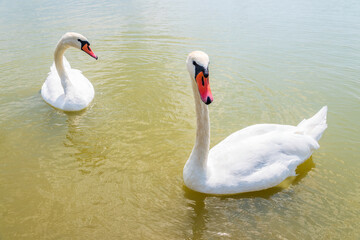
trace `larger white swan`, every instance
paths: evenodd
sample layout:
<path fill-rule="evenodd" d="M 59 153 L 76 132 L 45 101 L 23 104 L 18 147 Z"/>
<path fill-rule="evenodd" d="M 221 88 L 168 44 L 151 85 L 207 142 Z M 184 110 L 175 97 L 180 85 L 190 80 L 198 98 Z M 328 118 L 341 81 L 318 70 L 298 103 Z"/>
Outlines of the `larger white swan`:
<path fill-rule="evenodd" d="M 94 89 L 90 81 L 77 69 L 72 69 L 64 55 L 65 50 L 70 47 L 77 48 L 87 53 L 93 58 L 98 59 L 97 57 L 90 48 L 90 44 L 86 38 L 80 34 L 71 32 L 68 32 L 62 36 L 57 45 L 54 55 L 54 62 L 50 69 L 49 75 L 42 87 L 41 92 L 42 97 L 47 103 L 55 108 L 65 111 L 79 111 L 87 107 L 94 98 Z"/>
<path fill-rule="evenodd" d="M 326 122 L 327 106 L 323 107 L 318 113 L 308 120 L 304 120 L 296 126 L 272 124 L 257 124 L 245 128 L 232 134 L 215 146 L 209 152 L 210 138 L 210 125 L 207 104 L 210 104 L 213 100 L 209 84 L 208 55 L 200 51 L 196 51 L 189 54 L 187 61 L 187 68 L 190 74 L 194 96 L 197 120 L 196 141 L 192 152 L 183 169 L 183 177 L 185 185 L 189 188 L 199 192 L 211 194 L 233 194 L 261 190 L 276 186 L 288 177 L 296 175 L 295 171 L 298 165 L 310 157 L 313 150 L 319 148 L 318 142 L 327 126 Z"/>

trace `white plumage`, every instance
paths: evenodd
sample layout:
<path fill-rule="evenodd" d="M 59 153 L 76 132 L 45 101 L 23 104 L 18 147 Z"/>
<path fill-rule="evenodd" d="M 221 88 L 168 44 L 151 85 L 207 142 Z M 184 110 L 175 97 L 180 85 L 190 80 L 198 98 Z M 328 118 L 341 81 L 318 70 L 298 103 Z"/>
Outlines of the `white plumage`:
<path fill-rule="evenodd" d="M 311 118 L 303 121 L 296 126 L 272 124 L 259 124 L 247 127 L 232 134 L 215 146 L 209 152 L 210 126 L 207 107 L 200 99 L 194 79 L 191 62 L 195 61 L 206 68 L 209 62 L 203 62 L 198 59 L 208 59 L 206 54 L 202 52 L 193 52 L 188 56 L 187 64 L 190 75 L 192 79 L 197 117 L 197 129 L 196 142 L 193 150 L 184 168 L 183 175 L 185 185 L 191 189 L 200 192 L 212 194 L 231 194 L 261 190 L 276 186 L 288 177 L 296 175 L 295 171 L 298 165 L 302 163 L 309 158 L 314 150 L 319 148 L 318 142 L 327 126 L 326 121 L 327 107 L 325 106 L 316 114 Z"/>
<path fill-rule="evenodd" d="M 90 44 L 85 37 L 80 34 L 71 32 L 63 35 L 59 41 L 55 50 L 54 57 L 54 62 L 50 69 L 49 74 L 41 89 L 41 94 L 43 98 L 47 103 L 55 108 L 65 111 L 79 111 L 85 108 L 90 104 L 94 97 L 94 89 L 91 83 L 82 73 L 82 72 L 76 69 L 72 69 L 64 54 L 65 50 L 70 47 L 74 47 L 84 51 L 97 60 L 97 57 L 90 48 Z"/>
<path fill-rule="evenodd" d="M 66 111 L 78 111 L 83 109 L 87 107 L 94 98 L 94 90 L 93 86 L 89 80 L 83 75 L 81 71 L 76 69 L 72 69 L 64 55 L 63 59 L 64 67 L 69 79 L 68 85 L 71 85 L 71 87 L 68 86 L 68 91 L 66 94 L 62 85 L 60 77 L 55 67 L 55 63 L 51 66 L 49 74 L 46 80 L 41 89 L 41 94 L 44 100 L 49 104 L 55 108 L 60 109 Z"/>

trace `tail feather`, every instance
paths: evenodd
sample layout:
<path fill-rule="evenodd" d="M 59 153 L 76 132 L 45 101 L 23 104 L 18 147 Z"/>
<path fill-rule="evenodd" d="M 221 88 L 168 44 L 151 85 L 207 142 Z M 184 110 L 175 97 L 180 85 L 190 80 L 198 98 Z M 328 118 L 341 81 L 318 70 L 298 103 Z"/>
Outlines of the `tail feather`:
<path fill-rule="evenodd" d="M 326 119 L 327 117 L 327 106 L 324 106 L 312 117 L 309 119 L 305 119 L 298 124 L 298 127 L 304 130 L 305 134 L 312 136 L 312 137 L 318 141 L 327 127 Z"/>

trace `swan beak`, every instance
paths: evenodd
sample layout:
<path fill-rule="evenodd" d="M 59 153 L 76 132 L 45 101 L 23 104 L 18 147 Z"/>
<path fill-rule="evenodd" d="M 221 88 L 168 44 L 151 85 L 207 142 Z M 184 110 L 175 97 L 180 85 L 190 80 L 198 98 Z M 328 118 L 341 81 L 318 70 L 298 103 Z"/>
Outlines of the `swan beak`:
<path fill-rule="evenodd" d="M 98 58 L 91 49 L 87 43 L 83 45 L 81 49 L 92 57 L 96 59 L 97 60 Z"/>
<path fill-rule="evenodd" d="M 209 80 L 209 76 L 207 72 L 207 77 L 204 76 L 204 72 L 202 71 L 201 71 L 197 74 L 196 79 L 197 84 L 199 91 L 199 92 L 201 99 L 206 105 L 210 104 L 213 100 L 213 98 L 210 87 Z"/>

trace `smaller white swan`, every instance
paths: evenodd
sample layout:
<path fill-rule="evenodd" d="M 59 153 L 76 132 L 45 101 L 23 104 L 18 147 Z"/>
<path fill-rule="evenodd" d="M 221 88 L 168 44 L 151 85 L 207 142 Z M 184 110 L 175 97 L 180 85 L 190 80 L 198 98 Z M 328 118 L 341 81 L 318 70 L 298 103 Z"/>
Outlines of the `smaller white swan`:
<path fill-rule="evenodd" d="M 64 55 L 65 50 L 70 47 L 77 48 L 89 54 L 89 55 L 97 60 L 98 58 L 90 48 L 90 44 L 86 38 L 80 34 L 71 32 L 68 32 L 62 36 L 57 45 L 54 55 L 54 62 L 50 69 L 49 74 L 41 90 L 41 95 L 46 102 L 53 107 L 65 111 L 79 111 L 87 107 L 94 98 L 94 89 L 90 81 L 77 69 L 72 69 Z"/>
<path fill-rule="evenodd" d="M 245 128 L 232 134 L 215 146 L 209 152 L 210 138 L 210 123 L 207 105 L 213 101 L 209 83 L 209 59 L 206 53 L 200 51 L 196 51 L 189 54 L 187 61 L 187 68 L 190 74 L 194 96 L 197 121 L 196 141 L 192 152 L 183 169 L 183 177 L 185 185 L 191 189 L 199 192 L 211 194 L 232 194 L 262 190 L 278 185 L 289 176 L 295 176 L 296 167 L 309 158 L 314 150 L 319 148 L 318 141 L 327 127 L 326 120 L 327 110 L 326 106 L 311 118 L 303 121 L 296 126 L 273 124 L 257 124 Z"/>

